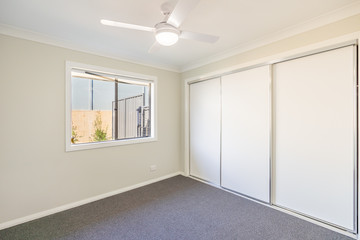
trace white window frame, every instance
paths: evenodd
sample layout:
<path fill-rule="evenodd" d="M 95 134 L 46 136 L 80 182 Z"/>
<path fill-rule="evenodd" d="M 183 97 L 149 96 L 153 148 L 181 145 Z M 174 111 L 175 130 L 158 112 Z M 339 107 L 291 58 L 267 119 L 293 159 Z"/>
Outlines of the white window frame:
<path fill-rule="evenodd" d="M 65 98 L 66 102 L 66 117 L 65 124 L 66 122 L 65 131 L 65 151 L 67 152 L 81 150 L 92 149 L 124 145 L 142 143 L 157 141 L 157 77 L 130 72 L 107 68 L 97 66 L 74 62 L 66 61 L 66 86 L 65 90 L 66 94 Z M 84 70 L 120 76 L 127 78 L 137 79 L 142 82 L 146 81 L 152 84 L 151 91 L 151 99 L 150 103 L 151 111 L 151 136 L 143 138 L 126 139 L 112 140 L 102 142 L 98 142 L 75 144 L 71 144 L 72 130 L 72 121 L 71 117 L 72 105 L 72 90 L 71 73 L 72 69 Z"/>

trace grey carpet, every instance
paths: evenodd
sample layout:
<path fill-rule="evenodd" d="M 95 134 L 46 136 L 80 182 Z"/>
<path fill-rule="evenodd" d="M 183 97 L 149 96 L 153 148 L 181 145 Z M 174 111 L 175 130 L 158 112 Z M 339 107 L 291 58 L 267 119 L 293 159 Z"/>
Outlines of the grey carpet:
<path fill-rule="evenodd" d="M 96 239 L 107 240 L 114 239 L 149 240 L 175 239 L 198 240 L 228 240 L 232 239 L 243 240 L 352 240 L 350 238 L 300 219 L 202 183 L 182 176 L 178 176 L 166 180 L 72 209 L 36 220 L 0 231 L 0 240 L 52 239 L 73 240 L 89 240 Z"/>

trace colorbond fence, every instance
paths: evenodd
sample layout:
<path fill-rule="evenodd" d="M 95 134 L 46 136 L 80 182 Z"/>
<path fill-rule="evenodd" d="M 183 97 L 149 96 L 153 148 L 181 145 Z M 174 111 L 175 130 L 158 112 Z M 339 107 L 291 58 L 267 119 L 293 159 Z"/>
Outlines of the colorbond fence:
<path fill-rule="evenodd" d="M 72 117 L 73 131 L 75 131 L 77 136 L 76 143 L 82 143 L 93 142 L 95 131 L 96 129 L 94 124 L 96 117 L 100 117 L 102 123 L 99 127 L 106 132 L 107 140 L 113 140 L 117 134 L 118 139 L 122 139 L 144 137 L 150 136 L 151 133 L 150 110 L 148 106 L 144 106 L 144 95 L 140 95 L 132 97 L 125 98 L 118 101 L 118 108 L 117 115 L 118 120 L 117 129 L 115 123 L 116 119 L 115 102 L 113 102 L 113 110 L 72 110 Z"/>

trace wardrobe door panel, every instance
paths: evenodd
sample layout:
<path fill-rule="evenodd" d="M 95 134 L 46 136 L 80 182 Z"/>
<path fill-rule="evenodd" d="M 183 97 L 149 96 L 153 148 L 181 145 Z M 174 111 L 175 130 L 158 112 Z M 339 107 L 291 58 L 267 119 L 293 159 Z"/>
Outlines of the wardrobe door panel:
<path fill-rule="evenodd" d="M 269 66 L 265 66 L 225 76 L 222 79 L 222 185 L 223 187 L 265 202 L 269 202 L 269 140 L 270 118 L 270 75 Z"/>
<path fill-rule="evenodd" d="M 220 78 L 214 79 L 196 83 L 190 85 L 190 175 L 218 185 L 220 185 Z"/>
<path fill-rule="evenodd" d="M 274 200 L 275 204 L 347 229 L 354 230 L 354 188 L 355 176 L 354 159 L 356 126 L 355 128 L 356 103 L 354 93 L 354 48 L 350 46 L 280 63 L 274 66 L 275 125 Z"/>

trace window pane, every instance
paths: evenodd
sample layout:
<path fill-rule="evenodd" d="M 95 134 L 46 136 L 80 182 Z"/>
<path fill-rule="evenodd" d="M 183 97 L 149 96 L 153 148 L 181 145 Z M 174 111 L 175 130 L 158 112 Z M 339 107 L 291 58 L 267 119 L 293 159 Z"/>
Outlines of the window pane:
<path fill-rule="evenodd" d="M 155 109 L 156 77 L 93 66 L 70 62 L 66 62 L 66 87 L 67 91 L 66 98 L 66 151 L 80 150 L 137 143 L 156 141 L 156 129 L 154 128 L 156 119 L 152 119 L 155 115 Z"/>
<path fill-rule="evenodd" d="M 149 94 L 150 86 L 149 84 L 145 85 L 141 85 L 118 83 L 118 128 L 117 139 L 139 138 L 144 137 L 150 137 L 150 128 L 151 124 L 150 117 L 150 107 L 149 109 L 150 98 Z"/>
<path fill-rule="evenodd" d="M 105 141 L 113 139 L 112 132 L 112 104 L 115 100 L 115 89 L 114 82 L 97 80 L 77 77 L 75 73 L 72 78 L 72 144 L 95 142 Z"/>
<path fill-rule="evenodd" d="M 88 143 L 140 138 L 151 137 L 151 83 L 130 79 L 122 79 L 115 75 L 106 74 L 74 69 L 72 73 L 72 144 Z"/>

